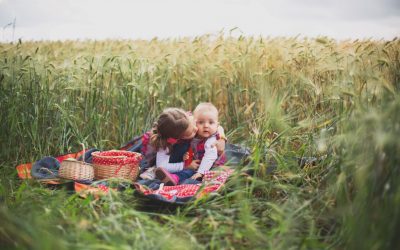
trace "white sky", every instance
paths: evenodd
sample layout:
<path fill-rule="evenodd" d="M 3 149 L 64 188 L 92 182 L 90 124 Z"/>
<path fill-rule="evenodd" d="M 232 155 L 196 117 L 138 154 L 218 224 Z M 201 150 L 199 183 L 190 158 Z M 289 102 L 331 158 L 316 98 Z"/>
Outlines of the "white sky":
<path fill-rule="evenodd" d="M 276 36 L 329 36 L 337 39 L 358 38 L 391 39 L 395 37 L 400 37 L 400 0 L 242 0 L 108 0 L 0 0 L 0 41 L 23 40 L 44 40 L 121 38 L 132 39 L 171 38 L 209 34 L 216 34 L 223 30 L 227 35 L 231 29 L 237 27 L 233 35 Z M 15 20 L 15 30 L 11 23 Z"/>

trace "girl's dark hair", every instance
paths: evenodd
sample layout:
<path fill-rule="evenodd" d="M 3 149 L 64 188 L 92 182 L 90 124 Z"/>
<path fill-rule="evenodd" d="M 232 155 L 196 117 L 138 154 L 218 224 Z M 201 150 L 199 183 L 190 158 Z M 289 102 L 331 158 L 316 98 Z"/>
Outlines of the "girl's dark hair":
<path fill-rule="evenodd" d="M 167 141 L 168 138 L 172 138 L 179 139 L 189 126 L 189 119 L 184 110 L 177 108 L 167 108 L 161 113 L 156 121 L 153 126 L 153 132 L 150 140 L 153 147 L 158 151 L 160 148 L 164 149 L 169 148 L 171 151 L 171 146 Z"/>

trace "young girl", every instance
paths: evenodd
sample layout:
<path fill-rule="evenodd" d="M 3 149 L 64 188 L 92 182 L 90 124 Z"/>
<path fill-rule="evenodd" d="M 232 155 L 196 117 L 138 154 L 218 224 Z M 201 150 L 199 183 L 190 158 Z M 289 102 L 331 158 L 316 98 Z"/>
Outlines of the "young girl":
<path fill-rule="evenodd" d="M 170 158 L 172 150 L 179 150 L 183 147 L 188 149 L 191 139 L 197 134 L 197 128 L 194 123 L 193 116 L 181 109 L 177 108 L 168 108 L 164 110 L 155 123 L 153 129 L 153 133 L 151 137 L 150 142 L 157 152 L 156 157 L 156 167 L 162 167 L 171 173 L 183 170 L 184 166 L 184 161 L 176 162 L 171 163 Z"/>

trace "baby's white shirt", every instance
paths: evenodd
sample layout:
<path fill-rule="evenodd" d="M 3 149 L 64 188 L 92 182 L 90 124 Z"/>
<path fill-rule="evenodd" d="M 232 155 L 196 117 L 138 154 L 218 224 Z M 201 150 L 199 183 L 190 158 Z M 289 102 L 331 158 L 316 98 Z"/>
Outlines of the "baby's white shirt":
<path fill-rule="evenodd" d="M 212 146 L 217 140 L 217 139 L 216 135 L 214 135 L 212 136 L 206 140 L 205 145 L 205 152 L 200 164 L 199 169 L 198 168 L 197 172 L 203 174 L 207 171 L 210 170 L 216 160 L 217 160 L 218 156 L 217 150 L 216 146 Z"/>

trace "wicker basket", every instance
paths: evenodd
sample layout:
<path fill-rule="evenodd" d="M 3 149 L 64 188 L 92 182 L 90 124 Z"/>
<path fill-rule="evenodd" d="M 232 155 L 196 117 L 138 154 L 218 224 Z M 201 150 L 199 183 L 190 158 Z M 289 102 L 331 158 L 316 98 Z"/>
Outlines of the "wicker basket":
<path fill-rule="evenodd" d="M 139 163 L 143 156 L 139 153 L 121 150 L 112 150 L 110 151 L 96 152 L 92 153 L 93 164 L 95 177 L 96 179 L 117 178 L 121 178 L 130 180 L 135 181 L 137 177 L 139 170 Z"/>
<path fill-rule="evenodd" d="M 94 178 L 94 170 L 92 165 L 84 162 L 85 148 L 83 144 L 83 150 L 84 148 L 83 155 L 83 160 L 79 161 L 75 159 L 67 159 L 61 162 L 60 168 L 58 173 L 61 178 L 73 180 L 78 181 L 92 181 Z"/>

